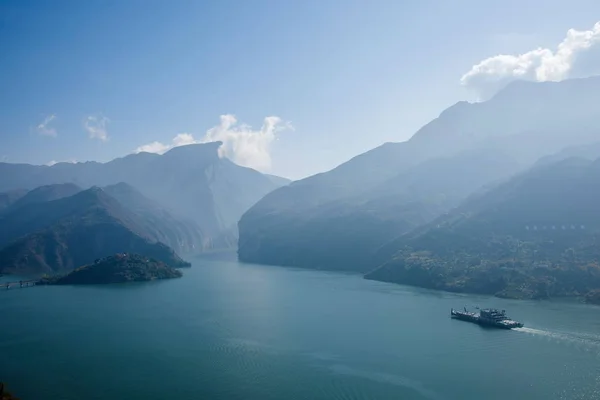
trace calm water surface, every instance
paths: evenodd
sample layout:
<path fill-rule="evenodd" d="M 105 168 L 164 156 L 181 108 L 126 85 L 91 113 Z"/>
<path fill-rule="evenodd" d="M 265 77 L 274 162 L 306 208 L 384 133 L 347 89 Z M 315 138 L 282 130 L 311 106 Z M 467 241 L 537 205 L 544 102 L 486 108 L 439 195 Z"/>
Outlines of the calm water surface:
<path fill-rule="evenodd" d="M 238 399 L 249 400 L 286 399 L 458 399 L 600 399 L 600 307 L 566 303 L 510 301 L 484 297 L 447 294 L 364 280 L 358 276 L 241 264 L 232 261 L 196 260 L 182 279 L 141 284 L 79 287 L 41 287 L 0 291 L 0 376 L 22 400 L 143 399 Z M 449 318 L 450 307 L 491 306 L 507 309 L 509 315 L 525 322 L 527 327 L 518 331 L 491 330 Z"/>

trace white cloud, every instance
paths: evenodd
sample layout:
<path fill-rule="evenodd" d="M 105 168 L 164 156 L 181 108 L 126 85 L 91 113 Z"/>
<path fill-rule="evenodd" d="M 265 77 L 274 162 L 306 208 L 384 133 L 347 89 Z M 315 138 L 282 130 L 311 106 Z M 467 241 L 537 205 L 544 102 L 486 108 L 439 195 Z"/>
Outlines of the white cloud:
<path fill-rule="evenodd" d="M 157 141 L 138 147 L 135 153 L 148 152 L 162 154 L 175 147 L 198 143 L 221 141 L 223 144 L 219 150 L 219 155 L 230 159 L 237 164 L 268 172 L 271 166 L 271 159 L 270 148 L 278 133 L 284 130 L 293 129 L 290 123 L 284 122 L 281 118 L 274 116 L 266 117 L 261 128 L 257 131 L 245 124 L 237 125 L 237 119 L 230 114 L 220 116 L 220 124 L 208 130 L 202 138 L 196 139 L 192 134 L 186 133 L 179 134 L 172 139 L 171 143 L 167 144 Z"/>
<path fill-rule="evenodd" d="M 136 153 L 144 152 L 151 153 L 163 154 L 174 146 L 164 144 L 160 142 L 156 141 L 155 141 L 144 145 L 143 145 L 139 147 L 135 150 L 135 154 Z"/>
<path fill-rule="evenodd" d="M 37 132 L 41 135 L 53 137 L 57 137 L 57 130 L 49 126 L 52 121 L 56 119 L 56 115 L 52 114 L 46 117 L 45 117 L 43 121 L 36 127 Z"/>
<path fill-rule="evenodd" d="M 90 139 L 98 139 L 102 141 L 107 141 L 108 139 L 107 125 L 110 121 L 107 117 L 100 115 L 97 116 L 91 115 L 84 118 L 84 127 L 88 133 Z"/>
<path fill-rule="evenodd" d="M 49 166 L 53 166 L 60 163 L 65 163 L 76 164 L 78 161 L 74 159 L 68 159 L 70 160 L 61 161 L 57 161 L 53 160 L 47 163 L 46 165 Z"/>
<path fill-rule="evenodd" d="M 589 76 L 600 72 L 600 20 L 590 30 L 580 31 L 573 29 L 568 30 L 565 38 L 554 50 L 540 47 L 518 55 L 499 55 L 488 58 L 473 66 L 461 79 L 462 85 L 477 92 L 483 99 L 488 98 L 511 81 L 519 79 L 535 81 L 559 81 L 564 79 Z"/>
<path fill-rule="evenodd" d="M 280 132 L 287 129 L 292 129 L 291 124 L 283 121 L 278 117 L 274 116 L 266 117 L 260 130 L 254 131 L 250 126 L 243 124 L 236 127 L 237 119 L 232 115 L 221 115 L 221 124 L 208 130 L 203 138 L 203 142 L 221 141 L 223 144 L 220 149 L 220 154 L 229 158 L 233 161 L 240 165 L 254 168 L 263 171 L 268 171 L 271 167 L 271 157 L 270 150 L 272 142 L 276 139 L 276 135 Z"/>
<path fill-rule="evenodd" d="M 141 146 L 136 149 L 135 153 L 144 152 L 162 154 L 164 153 L 172 148 L 202 142 L 195 139 L 192 134 L 186 133 L 182 133 L 175 136 L 172 140 L 171 144 L 164 144 L 157 141 Z"/>

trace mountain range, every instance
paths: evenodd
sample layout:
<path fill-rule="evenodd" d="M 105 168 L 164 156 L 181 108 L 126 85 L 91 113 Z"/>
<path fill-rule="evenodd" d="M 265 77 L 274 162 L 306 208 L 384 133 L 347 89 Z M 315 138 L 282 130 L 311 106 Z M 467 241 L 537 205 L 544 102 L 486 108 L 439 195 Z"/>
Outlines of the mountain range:
<path fill-rule="evenodd" d="M 485 209 L 493 204 L 508 210 L 496 223 L 502 224 L 512 220 L 522 222 L 515 204 L 507 205 L 517 193 L 504 189 L 518 184 L 530 172 L 536 174 L 542 166 L 553 166 L 543 176 L 559 175 L 566 166 L 560 163 L 574 156 L 590 161 L 600 156 L 600 77 L 556 82 L 513 82 L 488 101 L 480 103 L 458 102 L 422 128 L 408 141 L 401 143 L 388 143 L 354 158 L 330 171 L 298 181 L 269 193 L 244 214 L 239 223 L 240 232 L 238 253 L 240 261 L 323 269 L 345 270 L 366 273 L 373 279 L 404 281 L 386 275 L 409 244 L 405 241 L 423 230 L 430 232 L 432 224 L 440 224 L 440 218 L 455 218 L 456 209 L 471 213 L 476 204 Z M 439 246 L 436 241 L 438 231 L 422 237 L 425 245 L 417 248 L 427 252 L 427 246 Z M 562 210 L 574 205 L 563 196 L 556 206 Z M 533 193 L 551 192 L 544 186 L 532 187 Z M 485 246 L 487 241 L 476 237 L 476 246 Z M 532 208 L 541 199 L 527 203 Z M 585 196 L 580 190 L 576 196 Z M 525 202 L 528 197 L 518 197 Z"/>
<path fill-rule="evenodd" d="M 459 102 L 441 113 L 406 142 L 388 143 L 358 156 L 332 170 L 294 182 L 239 166 L 218 155 L 220 142 L 174 148 L 163 155 L 139 153 L 105 163 L 60 163 L 50 167 L 0 163 L 0 273 L 61 273 L 118 253 L 140 254 L 174 266 L 189 265 L 178 255 L 237 246 L 239 260 L 246 262 L 365 273 L 366 278 L 460 292 L 477 292 L 506 297 L 539 298 L 558 296 L 582 296 L 592 300 L 600 297 L 600 255 L 597 244 L 600 228 L 600 132 L 600 77 L 543 83 L 513 82 L 485 103 Z"/>
<path fill-rule="evenodd" d="M 252 169 L 238 166 L 226 158 L 219 157 L 218 150 L 222 143 L 216 142 L 177 147 L 162 155 L 147 153 L 134 154 L 105 163 L 92 162 L 78 163 L 59 163 L 52 166 L 41 166 L 0 163 L 0 206 L 1 210 L 44 197 L 44 186 L 61 184 L 61 188 L 54 186 L 51 192 L 58 197 L 72 193 L 77 188 L 106 187 L 106 191 L 123 202 L 133 206 L 135 214 L 144 214 L 147 220 L 154 218 L 150 223 L 163 237 L 163 241 L 180 253 L 200 252 L 217 248 L 229 248 L 237 245 L 237 221 L 246 210 L 267 193 L 290 182 L 284 178 L 266 175 Z M 168 229 L 158 221 L 165 219 L 170 220 Z M 133 191 L 129 190 L 124 186 L 111 186 L 126 183 Z M 181 235 L 177 235 L 169 229 L 173 229 Z"/>

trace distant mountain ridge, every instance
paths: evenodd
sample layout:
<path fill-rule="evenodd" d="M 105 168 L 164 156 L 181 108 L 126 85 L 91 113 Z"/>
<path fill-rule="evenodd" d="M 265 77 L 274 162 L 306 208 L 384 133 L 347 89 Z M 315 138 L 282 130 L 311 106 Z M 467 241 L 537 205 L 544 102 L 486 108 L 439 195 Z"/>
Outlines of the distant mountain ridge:
<path fill-rule="evenodd" d="M 240 236 L 238 254 L 241 261 L 305 267 L 350 270 L 365 272 L 370 269 L 379 247 L 451 210 L 474 193 L 508 179 L 517 172 L 526 170 L 542 157 L 556 153 L 569 146 L 580 146 L 597 141 L 600 134 L 600 77 L 581 80 L 537 83 L 514 82 L 488 101 L 481 103 L 460 102 L 441 113 L 439 117 L 424 126 L 407 142 L 386 144 L 358 156 L 330 171 L 291 183 L 268 194 L 245 213 L 239 223 Z"/>
<path fill-rule="evenodd" d="M 61 199 L 62 198 L 71 196 L 81 191 L 81 188 L 71 183 L 63 183 L 65 184 L 48 185 L 42 186 L 29 191 L 8 207 L 7 212 L 9 212 L 14 209 L 25 206 L 28 204 L 38 203 Z"/>
<path fill-rule="evenodd" d="M 27 194 L 28 191 L 24 189 L 16 189 L 6 192 L 0 193 L 0 212 L 12 205 L 22 197 Z"/>
<path fill-rule="evenodd" d="M 94 186 L 105 187 L 123 182 L 138 190 L 142 195 L 158 203 L 175 218 L 192 222 L 187 227 L 196 226 L 194 250 L 199 251 L 228 246 L 237 242 L 237 222 L 244 212 L 266 194 L 288 181 L 284 179 L 264 175 L 257 171 L 236 165 L 227 159 L 219 157 L 218 152 L 221 142 L 176 147 L 163 155 L 147 153 L 134 154 L 105 163 L 89 162 L 72 164 L 61 163 L 50 166 L 40 166 L 0 163 L 0 192 L 7 192 L 17 189 L 32 189 L 53 184 L 72 184 L 84 189 Z"/>

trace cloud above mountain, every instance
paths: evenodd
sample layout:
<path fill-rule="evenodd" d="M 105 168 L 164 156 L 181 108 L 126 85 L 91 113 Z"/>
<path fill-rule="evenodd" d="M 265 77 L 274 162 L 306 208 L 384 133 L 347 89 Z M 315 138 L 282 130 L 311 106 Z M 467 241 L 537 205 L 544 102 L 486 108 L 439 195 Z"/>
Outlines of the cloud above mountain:
<path fill-rule="evenodd" d="M 53 160 L 47 163 L 46 165 L 49 166 L 53 166 L 57 164 L 63 163 L 76 164 L 78 161 L 74 159 L 68 159 L 70 160 L 59 161 Z"/>
<path fill-rule="evenodd" d="M 589 30 L 582 31 L 569 28 L 564 39 L 553 49 L 539 47 L 519 55 L 498 55 L 482 60 L 463 75 L 460 81 L 462 85 L 478 94 L 481 100 L 486 100 L 511 81 L 520 79 L 540 82 L 547 81 L 558 81 L 570 78 L 585 77 L 600 73 L 600 20 Z"/>
<path fill-rule="evenodd" d="M 108 118 L 102 115 L 90 115 L 85 118 L 83 123 L 85 129 L 88 133 L 90 139 L 97 139 L 101 141 L 107 141 L 109 137 L 108 136 L 107 125 L 110 121 Z"/>
<path fill-rule="evenodd" d="M 44 120 L 39 124 L 38 124 L 36 128 L 37 132 L 41 135 L 53 137 L 57 137 L 57 130 L 49 125 L 56 119 L 56 115 L 52 114 L 44 118 Z"/>
<path fill-rule="evenodd" d="M 165 144 L 161 142 L 155 141 L 139 147 L 134 151 L 137 153 L 144 152 L 162 154 L 171 149 L 175 147 L 192 144 L 201 143 L 201 141 L 195 139 L 193 135 L 188 133 L 182 133 L 175 136 L 172 140 L 170 144 Z"/>
<path fill-rule="evenodd" d="M 229 158 L 236 164 L 256 169 L 260 171 L 268 171 L 271 167 L 271 145 L 277 138 L 277 134 L 285 130 L 292 129 L 291 124 L 275 116 L 266 117 L 260 129 L 254 131 L 251 126 L 244 124 L 239 124 L 235 116 L 230 114 L 220 115 L 220 124 L 209 129 L 202 138 L 197 139 L 191 133 L 182 133 L 175 136 L 170 143 L 154 142 L 138 147 L 135 152 L 146 152 L 162 154 L 175 147 L 193 144 L 220 141 L 224 144 L 219 148 L 220 156 Z"/>

